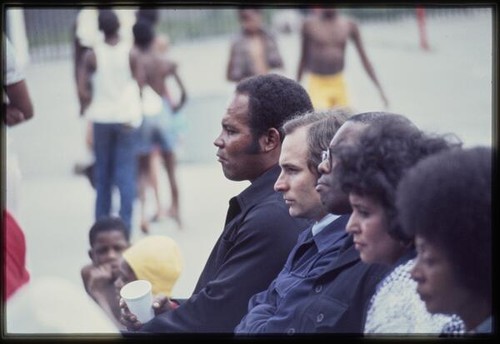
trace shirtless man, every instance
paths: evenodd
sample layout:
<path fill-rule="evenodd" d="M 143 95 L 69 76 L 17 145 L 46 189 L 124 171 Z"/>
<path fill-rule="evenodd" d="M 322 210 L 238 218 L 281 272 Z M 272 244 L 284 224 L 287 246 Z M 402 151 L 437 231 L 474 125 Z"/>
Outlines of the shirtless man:
<path fill-rule="evenodd" d="M 340 15 L 335 8 L 317 8 L 315 14 L 305 20 L 302 30 L 302 50 L 298 68 L 297 79 L 300 83 L 304 72 L 309 72 L 307 88 L 315 109 L 324 109 L 339 106 L 348 106 L 349 104 L 343 72 L 345 63 L 345 55 L 347 43 L 350 39 L 354 43 L 367 73 L 377 88 L 383 101 L 384 106 L 388 107 L 388 102 L 363 46 L 359 29 L 356 23 Z"/>
<path fill-rule="evenodd" d="M 238 10 L 238 16 L 242 31 L 232 42 L 229 60 L 226 75 L 228 81 L 238 82 L 244 78 L 250 76 L 266 74 L 272 69 L 283 67 L 283 61 L 278 49 L 275 37 L 264 28 L 263 23 L 261 10 L 246 8 Z"/>
<path fill-rule="evenodd" d="M 152 24 L 143 20 L 139 20 L 133 27 L 134 39 L 134 46 L 132 53 L 138 60 L 145 77 L 145 85 L 142 90 L 143 110 L 144 116 L 140 134 L 139 161 L 139 196 L 141 203 L 141 230 L 147 234 L 149 225 L 145 215 L 145 202 L 146 198 L 145 189 L 149 178 L 154 189 L 157 209 L 155 219 L 160 218 L 163 214 L 160 200 L 158 180 L 158 174 L 154 167 L 154 160 L 155 144 L 159 145 L 162 160 L 165 166 L 170 184 L 171 198 L 171 206 L 167 213 L 180 225 L 179 202 L 179 195 L 175 172 L 176 165 L 175 156 L 175 149 L 177 137 L 173 123 L 173 116 L 184 104 L 186 100 L 186 92 L 183 84 L 176 70 L 177 65 L 166 57 L 165 50 L 158 48 L 156 37 Z M 181 94 L 178 103 L 172 100 L 167 89 L 166 81 L 167 77 L 173 77 L 177 83 Z"/>

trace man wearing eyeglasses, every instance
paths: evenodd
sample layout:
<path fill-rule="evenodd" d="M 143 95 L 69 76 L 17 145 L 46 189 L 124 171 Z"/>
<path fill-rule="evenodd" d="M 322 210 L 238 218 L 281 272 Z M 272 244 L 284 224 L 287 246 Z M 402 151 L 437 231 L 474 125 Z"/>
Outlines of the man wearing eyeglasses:
<path fill-rule="evenodd" d="M 282 172 L 274 188 L 282 192 L 290 207 L 290 215 L 299 216 L 298 205 L 305 203 L 305 200 L 296 201 L 280 179 L 288 168 L 290 174 L 300 173 L 295 165 L 288 162 L 294 160 L 288 156 L 288 150 L 305 147 L 316 152 L 322 159 L 318 166 L 319 177 L 315 186 L 322 204 L 311 208 L 337 215 L 337 219 L 317 233 L 317 223 L 313 228 L 300 236 L 297 244 L 291 252 L 283 269 L 266 291 L 254 295 L 249 301 L 249 311 L 234 331 L 240 335 L 261 333 L 286 334 L 290 335 L 304 333 L 340 333 L 363 334 L 363 328 L 365 311 L 378 283 L 387 272 L 387 268 L 379 265 L 366 265 L 360 260 L 358 251 L 354 248 L 352 238 L 344 232 L 346 222 L 340 232 L 331 230 L 333 225 L 348 219 L 351 209 L 347 195 L 340 188 L 336 180 L 334 151 L 337 146 L 354 144 L 365 128 L 375 121 L 399 119 L 406 120 L 403 116 L 373 112 L 351 116 L 335 133 L 332 139 L 321 144 L 316 140 L 316 147 L 310 149 L 308 145 L 313 141 L 315 126 L 325 131 L 325 122 L 321 121 L 314 123 L 309 130 L 309 137 L 303 137 L 302 141 L 288 142 L 292 138 L 287 131 L 287 123 L 284 127 L 286 134 L 280 157 Z M 334 237 L 341 237 L 341 244 Z M 311 241 L 315 244 L 307 246 Z"/>
<path fill-rule="evenodd" d="M 347 235 L 344 229 L 350 216 L 346 215 L 339 216 L 332 214 L 322 205 L 320 197 L 315 188 L 319 174 L 317 167 L 329 143 L 331 138 L 347 118 L 347 113 L 341 110 L 332 111 L 310 112 L 303 116 L 291 119 L 282 126 L 285 135 L 279 160 L 281 172 L 274 185 L 275 190 L 282 193 L 284 199 L 289 208 L 289 214 L 294 217 L 310 219 L 315 222 L 301 233 L 282 270 L 266 290 L 256 294 L 249 300 L 249 311 L 234 331 L 238 334 L 258 332 L 269 329 L 281 333 L 280 324 L 288 322 L 295 314 L 296 299 L 311 289 L 311 281 L 322 271 L 329 261 L 335 259 Z"/>

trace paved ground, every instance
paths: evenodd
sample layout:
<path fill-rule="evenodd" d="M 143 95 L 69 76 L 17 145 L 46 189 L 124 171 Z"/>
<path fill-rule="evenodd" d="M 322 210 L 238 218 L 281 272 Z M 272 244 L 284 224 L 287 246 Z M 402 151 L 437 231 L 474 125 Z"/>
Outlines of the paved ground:
<path fill-rule="evenodd" d="M 390 111 L 406 114 L 422 128 L 440 133 L 451 132 L 458 134 L 467 146 L 482 144 L 491 145 L 493 136 L 492 85 L 492 16 L 485 11 L 468 16 L 452 16 L 428 19 L 428 34 L 432 51 L 426 52 L 419 50 L 417 25 L 414 20 L 392 23 L 365 24 L 361 29 L 367 52 L 390 101 Z M 26 73 L 36 112 L 36 118 L 10 131 L 24 177 L 21 193 L 20 221 L 26 233 L 28 250 L 28 260 L 33 278 L 50 275 L 61 276 L 80 286 L 79 268 L 88 261 L 88 243 L 87 234 L 92 222 L 94 194 L 86 180 L 72 174 L 73 164 L 84 155 L 82 123 L 77 114 L 77 104 L 70 60 L 28 66 Z M 236 183 L 225 180 L 215 159 L 215 148 L 212 143 L 219 130 L 219 122 L 232 91 L 232 86 L 223 80 L 228 51 L 227 38 L 172 46 L 172 54 L 180 63 L 180 71 L 189 92 L 189 102 L 184 112 L 188 126 L 184 144 L 180 153 L 179 177 L 182 213 L 186 226 L 181 232 L 169 221 L 159 223 L 152 229 L 153 233 L 171 236 L 180 243 L 185 257 L 185 270 L 174 290 L 175 296 L 184 297 L 190 294 L 206 259 L 222 228 L 228 199 L 246 186 L 246 182 Z M 359 111 L 381 110 L 381 103 L 354 50 L 349 48 L 346 74 L 355 108 Z M 298 56 L 298 39 L 296 35 L 280 36 L 280 46 L 286 61 L 285 75 L 294 77 Z M 135 226 L 133 241 L 142 235 Z"/>

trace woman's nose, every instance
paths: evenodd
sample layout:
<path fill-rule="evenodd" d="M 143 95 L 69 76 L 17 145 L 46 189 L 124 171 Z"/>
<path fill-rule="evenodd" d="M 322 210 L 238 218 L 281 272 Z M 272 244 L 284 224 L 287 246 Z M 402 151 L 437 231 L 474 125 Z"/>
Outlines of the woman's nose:
<path fill-rule="evenodd" d="M 357 232 L 359 229 L 357 222 L 357 220 L 354 214 L 351 214 L 349 218 L 349 220 L 346 226 L 346 230 L 347 232 L 352 234 Z"/>

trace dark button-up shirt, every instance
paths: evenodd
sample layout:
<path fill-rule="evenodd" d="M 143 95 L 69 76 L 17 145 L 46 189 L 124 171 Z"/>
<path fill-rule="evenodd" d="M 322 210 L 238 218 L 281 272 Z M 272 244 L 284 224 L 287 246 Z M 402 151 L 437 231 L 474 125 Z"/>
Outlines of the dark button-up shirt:
<path fill-rule="evenodd" d="M 223 332 L 232 333 L 235 327 L 247 311 L 248 301 L 251 296 L 266 289 L 282 268 L 290 251 L 296 243 L 300 230 L 306 228 L 309 222 L 292 218 L 281 194 L 274 191 L 273 186 L 281 170 L 277 165 L 257 179 L 247 188 L 237 196 L 230 200 L 224 229 L 213 249 L 202 272 L 192 296 L 184 302 L 175 310 L 158 315 L 141 328 L 141 332 Z"/>
<path fill-rule="evenodd" d="M 283 269 L 267 290 L 253 296 L 249 303 L 249 312 L 242 320 L 235 330 L 238 333 L 267 332 L 270 326 L 277 330 L 281 327 L 278 332 L 282 332 L 291 318 L 295 317 L 297 304 L 301 299 L 306 297 L 311 290 L 321 291 L 322 286 L 314 286 L 315 280 L 331 262 L 336 259 L 347 235 L 345 231 L 345 226 L 349 218 L 348 214 L 338 218 L 324 228 L 313 237 L 311 228 L 301 234 L 295 247 L 291 252 Z"/>
<path fill-rule="evenodd" d="M 366 265 L 361 261 L 350 236 L 335 240 L 332 235 L 330 239 L 331 250 L 319 251 L 318 255 L 310 259 L 310 267 L 297 274 L 288 263 L 293 260 L 293 256 L 308 240 L 306 236 L 304 243 L 298 244 L 297 250 L 293 251 L 285 269 L 280 274 L 267 291 L 255 295 L 250 301 L 249 312 L 235 329 L 235 333 L 268 333 L 285 334 L 329 332 L 334 333 L 362 333 L 366 308 L 377 284 L 386 273 L 387 268 L 377 265 Z M 337 233 L 344 231 L 349 216 L 342 216 L 329 226 L 337 225 Z M 330 228 L 325 228 L 318 234 L 336 233 Z M 284 278 L 289 279 L 289 283 L 281 283 Z M 342 242 L 342 248 L 336 245 Z"/>

